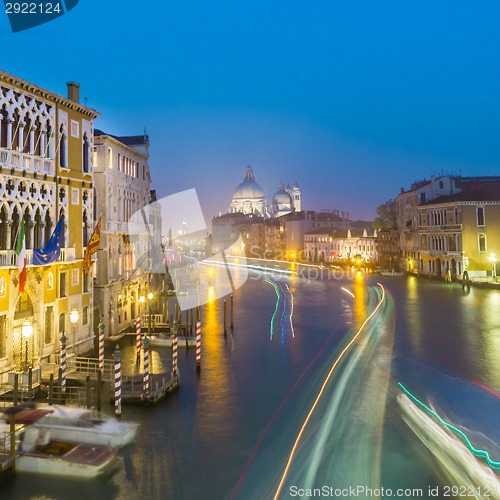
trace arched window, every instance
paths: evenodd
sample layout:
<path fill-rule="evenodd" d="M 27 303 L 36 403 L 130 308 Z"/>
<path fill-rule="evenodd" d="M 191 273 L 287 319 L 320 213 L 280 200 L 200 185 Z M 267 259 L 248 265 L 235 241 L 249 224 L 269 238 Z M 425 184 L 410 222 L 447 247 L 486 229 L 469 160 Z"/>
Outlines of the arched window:
<path fill-rule="evenodd" d="M 40 211 L 40 207 L 39 209 L 38 207 L 35 216 L 34 237 L 34 244 L 33 248 L 37 248 L 38 249 L 42 247 L 42 219 Z"/>
<path fill-rule="evenodd" d="M 485 224 L 485 215 L 484 208 L 482 207 L 477 207 L 476 211 L 477 219 L 477 226 L 484 226 Z"/>
<path fill-rule="evenodd" d="M 45 308 L 45 320 L 44 343 L 49 344 L 53 342 L 54 317 L 54 311 L 53 306 L 49 306 Z"/>
<path fill-rule="evenodd" d="M 479 234 L 478 237 L 478 249 L 480 253 L 483 253 L 487 251 L 486 240 L 486 236 L 483 234 Z"/>
<path fill-rule="evenodd" d="M 60 133 L 59 156 L 59 164 L 61 168 L 67 168 L 67 136 L 66 134 L 64 125 L 61 125 L 60 129 Z"/>
<path fill-rule="evenodd" d="M 84 210 L 82 219 L 83 225 L 82 240 L 82 244 L 85 248 L 88 244 L 88 238 L 89 240 L 88 231 L 88 221 L 87 212 L 88 211 Z"/>
<path fill-rule="evenodd" d="M 0 147 L 7 148 L 10 146 L 7 143 L 7 139 L 8 117 L 8 113 L 5 108 L 6 108 L 6 104 L 1 108 L 0 113 L 0 129 L 1 127 L 0 134 Z"/>
<path fill-rule="evenodd" d="M 85 133 L 83 139 L 83 150 L 82 154 L 83 160 L 83 172 L 88 173 L 90 169 L 90 146 L 87 133 Z"/>
<path fill-rule="evenodd" d="M 16 246 L 18 233 L 20 218 L 17 206 L 15 207 L 12 214 L 11 238 L 11 243 L 13 247 L 13 249 L 15 244 Z"/>
<path fill-rule="evenodd" d="M 8 250 L 7 245 L 7 234 L 8 228 L 7 215 L 7 211 L 4 205 L 1 209 L 0 212 L 0 250 Z"/>
<path fill-rule="evenodd" d="M 59 334 L 61 335 L 66 332 L 66 312 L 65 314 L 64 312 L 59 315 Z"/>

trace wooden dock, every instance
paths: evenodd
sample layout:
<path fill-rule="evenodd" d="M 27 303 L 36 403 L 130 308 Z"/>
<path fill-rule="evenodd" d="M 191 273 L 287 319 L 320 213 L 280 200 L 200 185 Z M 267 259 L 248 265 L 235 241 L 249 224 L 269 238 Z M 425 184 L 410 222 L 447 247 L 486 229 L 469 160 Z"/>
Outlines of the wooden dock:
<path fill-rule="evenodd" d="M 15 457 L 8 455 L 4 454 L 0 454 L 0 481 L 5 481 L 3 480 L 9 479 L 14 476 L 15 470 Z"/>
<path fill-rule="evenodd" d="M 143 390 L 143 378 L 142 374 L 130 376 L 122 376 L 121 394 L 122 400 L 122 404 L 156 404 L 167 396 L 166 395 L 179 388 L 179 375 L 174 375 L 170 373 L 162 373 L 158 374 L 149 374 L 149 383 L 150 389 L 149 394 L 145 394 Z M 114 388 L 110 398 L 114 399 Z"/>

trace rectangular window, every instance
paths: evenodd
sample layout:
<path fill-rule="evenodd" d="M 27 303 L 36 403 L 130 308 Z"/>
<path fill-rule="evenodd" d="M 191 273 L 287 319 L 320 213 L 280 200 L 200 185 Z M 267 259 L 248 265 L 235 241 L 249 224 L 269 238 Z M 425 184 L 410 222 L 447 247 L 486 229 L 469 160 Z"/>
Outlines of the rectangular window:
<path fill-rule="evenodd" d="M 67 295 L 66 282 L 66 277 L 67 273 L 66 272 L 62 272 L 60 273 L 59 286 L 59 297 L 66 297 Z"/>
<path fill-rule="evenodd" d="M 72 286 L 78 286 L 79 284 L 79 278 L 80 270 L 78 269 L 73 269 L 72 272 Z"/>
<path fill-rule="evenodd" d="M 93 150 L 93 165 L 96 166 L 97 164 L 97 147 L 94 147 Z"/>
<path fill-rule="evenodd" d="M 79 122 L 74 120 L 71 120 L 71 136 L 77 138 L 79 138 Z"/>
<path fill-rule="evenodd" d="M 71 203 L 74 205 L 78 205 L 79 203 L 79 189 L 77 188 L 72 188 L 71 193 Z"/>
<path fill-rule="evenodd" d="M 83 291 L 84 293 L 89 291 L 88 282 L 89 284 L 89 275 L 87 274 L 83 274 Z"/>
<path fill-rule="evenodd" d="M 122 157 L 120 153 L 118 153 L 117 157 L 118 171 L 122 171 Z"/>
<path fill-rule="evenodd" d="M 82 325 L 87 325 L 88 323 L 88 307 L 84 307 L 82 313 Z"/>
<path fill-rule="evenodd" d="M 46 345 L 52 343 L 53 341 L 54 316 L 53 306 L 49 306 L 45 308 L 45 321 L 44 342 Z"/>
<path fill-rule="evenodd" d="M 107 161 L 108 165 L 108 168 L 112 169 L 113 168 L 112 159 L 112 149 L 110 148 L 108 148 L 108 157 Z"/>
<path fill-rule="evenodd" d="M 421 192 L 420 195 L 420 203 L 422 203 L 426 202 L 426 194 L 425 192 Z"/>

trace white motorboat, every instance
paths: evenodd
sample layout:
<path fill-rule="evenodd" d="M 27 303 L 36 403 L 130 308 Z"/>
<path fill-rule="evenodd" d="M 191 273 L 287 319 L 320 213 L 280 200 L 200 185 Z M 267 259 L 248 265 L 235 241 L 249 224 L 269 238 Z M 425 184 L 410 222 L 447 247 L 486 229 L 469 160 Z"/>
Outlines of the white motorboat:
<path fill-rule="evenodd" d="M 17 434 L 22 439 L 16 460 L 16 471 L 76 478 L 93 478 L 103 474 L 113 468 L 116 457 L 116 449 L 106 446 L 80 443 L 55 439 L 51 436 L 50 431 L 32 426 L 27 426 Z"/>
<path fill-rule="evenodd" d="M 31 425 L 41 430 L 50 431 L 52 438 L 90 444 L 94 444 L 115 447 L 123 447 L 133 442 L 136 436 L 137 424 L 128 422 L 122 422 L 94 410 L 69 406 L 53 405 L 39 405 L 29 408 L 21 407 L 19 412 L 15 407 L 4 413 L 4 422 L 9 423 L 10 414 L 15 412 L 16 424 Z"/>
<path fill-rule="evenodd" d="M 475 448 L 465 434 L 459 429 L 445 421 L 433 410 L 419 401 L 404 388 L 404 392 L 397 395 L 398 404 L 402 412 L 403 419 L 418 438 L 433 455 L 440 467 L 441 472 L 451 484 L 459 485 L 467 490 L 490 492 L 484 496 L 494 496 L 499 491 L 500 483 L 498 478 L 494 471 L 500 469 L 500 462 L 496 461 L 490 456 L 491 450 L 496 448 L 495 443 L 489 442 L 490 453 L 484 449 Z"/>
<path fill-rule="evenodd" d="M 404 273 L 403 272 L 387 271 L 381 271 L 380 274 L 385 277 L 399 277 L 404 275 Z"/>

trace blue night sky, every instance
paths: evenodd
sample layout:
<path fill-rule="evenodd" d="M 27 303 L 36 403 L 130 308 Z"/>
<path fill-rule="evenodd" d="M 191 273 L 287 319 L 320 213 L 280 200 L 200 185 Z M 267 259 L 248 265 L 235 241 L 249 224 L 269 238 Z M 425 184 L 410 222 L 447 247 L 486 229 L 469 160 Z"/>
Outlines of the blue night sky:
<path fill-rule="evenodd" d="M 67 80 L 80 82 L 82 99 L 102 114 L 95 126 L 115 135 L 141 135 L 146 124 L 151 141 L 150 158 L 154 186 L 161 196 L 196 187 L 207 219 L 228 207 L 234 187 L 241 181 L 246 164 L 252 163 L 257 180 L 271 197 L 280 180 L 299 183 L 303 194 L 303 209 L 347 209 L 353 218 L 373 218 L 376 206 L 397 195 L 400 187 L 441 172 L 468 175 L 500 175 L 500 32 L 498 28 L 500 7 L 497 1 L 465 2 L 339 1 L 289 2 L 168 1 L 82 0 L 72 11 L 51 23 L 12 35 L 5 14 L 0 15 L 1 69 L 65 96 Z"/>

